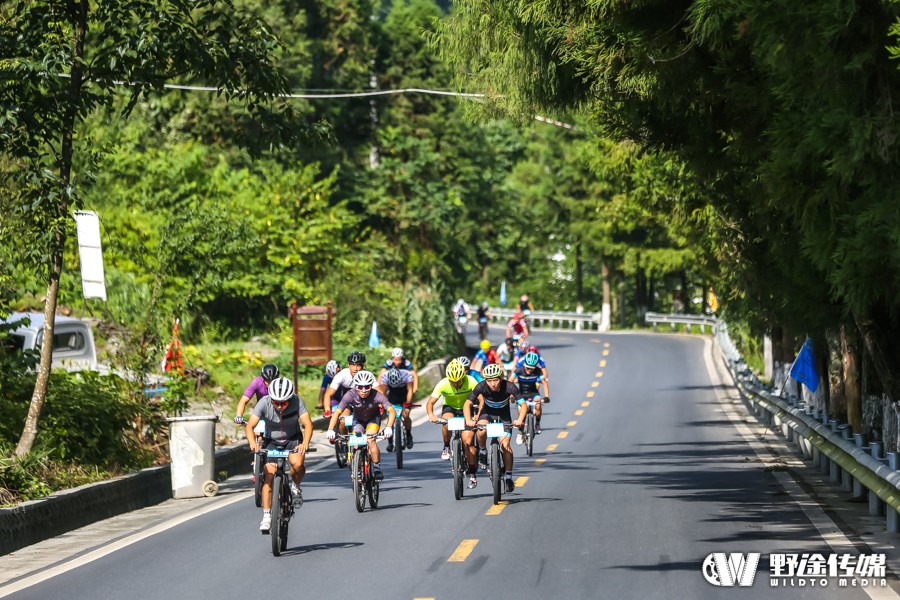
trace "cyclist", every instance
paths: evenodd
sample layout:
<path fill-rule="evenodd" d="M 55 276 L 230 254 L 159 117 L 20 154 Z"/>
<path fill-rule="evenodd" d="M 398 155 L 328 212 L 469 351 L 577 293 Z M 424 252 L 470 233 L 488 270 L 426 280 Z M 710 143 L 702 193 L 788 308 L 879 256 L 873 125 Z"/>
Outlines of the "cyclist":
<path fill-rule="evenodd" d="M 506 330 L 506 338 L 513 338 L 513 336 L 518 336 L 519 344 L 521 345 L 524 339 L 528 337 L 529 333 L 529 329 L 522 312 L 517 311 L 507 325 Z"/>
<path fill-rule="evenodd" d="M 479 336 L 483 338 L 487 337 L 489 319 L 493 316 L 490 311 L 488 301 L 483 301 L 477 311 L 477 317 L 479 325 Z"/>
<path fill-rule="evenodd" d="M 410 409 L 413 398 L 413 380 L 410 371 L 392 368 L 382 374 L 379 380 L 379 385 L 376 389 L 386 396 L 402 420 L 406 433 L 406 449 L 413 449 L 413 441 L 411 431 Z M 394 439 L 388 439 L 387 452 L 393 452 Z"/>
<path fill-rule="evenodd" d="M 384 362 L 378 377 L 379 382 L 389 369 L 394 368 L 401 370 L 409 371 L 412 375 L 413 387 L 413 395 L 418 391 L 418 374 L 411 361 L 405 358 L 403 348 L 397 347 L 392 350 L 392 358 Z"/>
<path fill-rule="evenodd" d="M 252 452 L 257 452 L 260 448 L 253 430 L 260 420 L 265 420 L 264 449 L 297 450 L 289 455 L 291 479 L 290 488 L 295 506 L 302 504 L 301 484 L 306 471 L 304 464 L 305 455 L 308 450 L 313 431 L 313 424 L 305 404 L 294 392 L 294 385 L 288 378 L 280 377 L 271 382 L 268 393 L 256 404 L 245 427 L 245 433 Z M 274 462 L 267 461 L 265 468 L 265 477 L 262 489 L 263 516 L 260 526 L 261 533 L 268 533 L 271 526 L 271 488 L 276 466 Z"/>
<path fill-rule="evenodd" d="M 327 388 L 333 380 L 335 376 L 341 369 L 340 363 L 335 360 L 329 360 L 325 366 L 325 373 L 322 382 L 318 399 L 317 408 L 322 409 L 325 417 L 329 417 L 331 413 L 331 408 L 330 404 L 327 408 L 324 404 L 324 398 Z"/>
<path fill-rule="evenodd" d="M 535 353 L 538 357 L 538 366 L 542 372 L 544 379 L 549 381 L 549 373 L 546 364 L 537 347 L 532 345 L 524 349 L 524 351 L 517 352 L 515 368 L 522 367 L 525 363 L 525 356 L 529 353 Z"/>
<path fill-rule="evenodd" d="M 452 311 L 453 315 L 457 318 L 461 316 L 468 316 L 470 309 L 469 305 L 461 298 L 459 298 L 456 303 Z"/>
<path fill-rule="evenodd" d="M 480 382 L 482 379 L 480 372 L 486 364 L 497 364 L 501 361 L 496 351 L 492 349 L 490 341 L 485 339 L 480 342 L 480 348 L 473 358 L 471 367 L 473 377 Z"/>
<path fill-rule="evenodd" d="M 388 415 L 388 423 L 382 434 L 388 439 L 392 437 L 394 421 L 396 417 L 395 410 L 386 397 L 380 392 L 373 389 L 375 382 L 375 375 L 368 371 L 360 370 L 353 378 L 353 388 L 346 393 L 332 415 L 326 433 L 327 439 L 333 442 L 336 436 L 334 427 L 339 417 L 352 414 L 355 422 L 353 432 L 359 434 L 376 435 L 380 432 L 382 408 Z M 378 480 L 383 480 L 383 475 L 380 465 L 380 453 L 374 438 L 370 437 L 368 441 L 368 448 L 373 464 L 373 475 Z"/>
<path fill-rule="evenodd" d="M 534 307 L 529 298 L 527 294 L 523 294 L 520 298 L 519 307 L 520 312 L 527 316 L 534 312 Z"/>
<path fill-rule="evenodd" d="M 439 419 L 434 412 L 434 406 L 438 399 L 443 397 L 444 406 L 440 417 L 446 420 L 454 416 L 463 417 L 463 404 L 478 382 L 471 376 L 466 374 L 466 370 L 457 359 L 452 359 L 447 366 L 444 378 L 438 382 L 427 402 L 426 409 L 428 416 L 432 423 L 437 423 Z M 442 460 L 450 460 L 450 433 L 446 424 L 443 425 L 442 434 L 444 446 L 441 455 Z M 463 442 L 471 445 L 471 432 L 463 432 Z M 475 468 L 474 460 L 468 461 L 470 472 Z"/>
<path fill-rule="evenodd" d="M 527 411 L 527 407 L 518 387 L 513 383 L 502 378 L 504 369 L 498 364 L 486 365 L 482 372 L 485 381 L 479 382 L 464 404 L 464 413 L 468 425 L 487 424 L 492 417 L 517 428 L 521 427 Z M 514 492 L 515 486 L 512 478 L 513 462 L 513 455 L 508 436 L 499 438 L 504 467 L 501 471 L 501 476 L 505 476 L 506 492 Z M 476 433 L 480 457 L 479 463 L 486 464 L 486 431 L 480 430 Z M 514 397 L 519 411 L 514 422 L 511 418 L 511 401 Z M 473 488 L 477 483 L 475 476 L 471 473 L 469 487 Z M 477 402 L 477 413 L 473 417 L 473 405 Z M 475 448 L 470 449 L 474 458 Z"/>
<path fill-rule="evenodd" d="M 518 384 L 521 392 L 527 400 L 539 395 L 538 388 L 542 383 L 544 392 L 542 401 L 549 403 L 549 384 L 542 372 L 538 370 L 539 355 L 533 352 L 528 352 L 523 359 L 523 364 L 517 368 L 509 377 L 509 381 Z M 541 434 L 541 421 L 542 407 L 540 403 L 536 403 L 534 407 L 535 421 L 535 433 Z M 516 444 L 521 445 L 524 441 L 524 436 L 520 429 L 516 439 Z"/>
<path fill-rule="evenodd" d="M 353 387 L 353 379 L 356 374 L 362 370 L 366 363 L 366 355 L 360 352 L 354 351 L 348 355 L 347 359 L 348 367 L 337 372 L 325 393 L 324 402 L 329 406 L 332 413 L 340 402 L 344 394 Z M 342 421 L 339 426 L 339 430 L 342 434 L 346 434 L 346 429 Z"/>
<path fill-rule="evenodd" d="M 279 368 L 275 365 L 270 363 L 264 365 L 261 371 L 261 375 L 256 377 L 245 390 L 239 401 L 234 419 L 234 423 L 239 425 L 244 423 L 243 414 L 247 404 L 255 394 L 257 402 L 268 394 L 268 385 L 275 379 L 279 377 Z"/>

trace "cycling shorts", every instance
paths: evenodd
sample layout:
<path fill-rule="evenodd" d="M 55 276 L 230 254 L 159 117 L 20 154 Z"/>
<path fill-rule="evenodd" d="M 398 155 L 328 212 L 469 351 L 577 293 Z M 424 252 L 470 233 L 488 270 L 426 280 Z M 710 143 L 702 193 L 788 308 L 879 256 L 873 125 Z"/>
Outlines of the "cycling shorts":
<path fill-rule="evenodd" d="M 380 431 L 381 417 L 377 417 L 365 423 L 359 422 L 355 423 L 353 429 L 353 433 L 363 433 L 375 435 Z"/>
<path fill-rule="evenodd" d="M 295 450 L 300 444 L 301 440 L 288 440 L 286 443 L 282 442 L 276 442 L 268 438 L 263 445 L 263 448 L 267 450 L 273 449 L 280 450 Z M 273 462 L 277 461 L 277 458 L 269 458 L 267 455 L 266 462 Z"/>
<path fill-rule="evenodd" d="M 441 417 L 446 419 L 448 415 L 455 417 L 465 417 L 464 412 L 462 408 L 458 409 L 453 408 L 449 406 L 445 405 L 441 410 Z"/>

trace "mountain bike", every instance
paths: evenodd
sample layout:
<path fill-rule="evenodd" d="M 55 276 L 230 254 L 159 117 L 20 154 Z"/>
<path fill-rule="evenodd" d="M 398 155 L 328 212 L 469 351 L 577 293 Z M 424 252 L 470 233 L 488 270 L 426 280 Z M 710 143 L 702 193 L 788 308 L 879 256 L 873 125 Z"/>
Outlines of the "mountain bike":
<path fill-rule="evenodd" d="M 272 483 L 271 525 L 270 530 L 273 555 L 277 557 L 287 548 L 287 543 L 289 523 L 294 513 L 294 507 L 290 484 L 290 468 L 288 458 L 291 453 L 297 452 L 297 450 L 260 449 L 256 454 L 260 456 L 264 465 L 268 458 L 276 458 L 276 469 Z M 315 453 L 316 449 L 311 447 L 306 451 Z"/>
<path fill-rule="evenodd" d="M 542 403 L 542 399 L 538 394 L 530 400 L 526 400 L 526 404 L 528 408 L 525 418 L 524 425 L 522 429 L 525 447 L 527 456 L 531 457 L 533 453 L 533 444 L 536 433 L 536 417 L 534 413 L 534 407 L 538 404 Z"/>
<path fill-rule="evenodd" d="M 396 465 L 398 469 L 403 469 L 403 454 L 407 444 L 406 433 L 403 424 L 402 414 L 403 404 L 393 404 L 396 412 L 396 416 L 393 428 L 393 438 L 391 443 L 393 444 L 393 452 L 396 458 Z M 410 410 L 420 406 L 419 404 L 409 404 Z"/>
<path fill-rule="evenodd" d="M 500 446 L 500 438 L 509 436 L 512 426 L 498 420 L 495 420 L 484 425 L 477 425 L 476 428 L 486 430 L 489 443 L 488 456 L 488 473 L 492 483 L 493 495 L 493 504 L 499 504 L 503 488 L 503 484 L 501 472 L 503 463 L 502 452 Z"/>
<path fill-rule="evenodd" d="M 341 469 L 347 467 L 348 463 L 349 449 L 344 438 L 337 436 L 334 441 L 334 447 L 337 466 Z"/>
<path fill-rule="evenodd" d="M 254 483 L 254 496 L 256 507 L 262 507 L 262 488 L 264 475 L 262 466 L 266 460 L 258 453 L 254 453 L 252 464 L 252 479 Z M 260 420 L 254 429 L 256 441 L 258 445 L 262 445 L 265 432 L 265 420 Z M 246 425 L 246 421 L 241 417 L 241 423 Z"/>
<path fill-rule="evenodd" d="M 368 439 L 382 440 L 384 435 L 362 434 L 337 435 L 336 438 L 344 438 L 351 452 L 350 465 L 350 472 L 356 509 L 360 512 L 364 512 L 367 498 L 371 509 L 377 509 L 380 490 L 380 481 L 375 478 L 373 466 L 368 448 Z"/>
<path fill-rule="evenodd" d="M 454 494 L 455 500 L 463 499 L 465 486 L 464 485 L 465 477 L 468 467 L 465 456 L 465 445 L 460 434 L 467 429 L 464 417 L 453 417 L 449 419 L 439 419 L 437 424 L 447 424 L 448 429 L 451 433 L 450 447 L 451 465 L 451 472 L 453 476 Z"/>
<path fill-rule="evenodd" d="M 478 317 L 479 326 L 478 324 L 479 330 L 479 339 L 488 339 L 488 321 L 487 317 Z"/>

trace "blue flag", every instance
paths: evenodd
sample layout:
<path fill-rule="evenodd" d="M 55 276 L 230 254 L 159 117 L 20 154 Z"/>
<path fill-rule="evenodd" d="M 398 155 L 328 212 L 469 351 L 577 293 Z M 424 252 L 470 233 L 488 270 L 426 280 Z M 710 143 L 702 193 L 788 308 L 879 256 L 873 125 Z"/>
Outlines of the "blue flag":
<path fill-rule="evenodd" d="M 812 344 L 811 340 L 808 336 L 801 349 L 790 370 L 790 377 L 805 385 L 812 393 L 816 392 L 819 382 L 819 376 L 815 367 Z"/>
<path fill-rule="evenodd" d="M 372 327 L 368 342 L 368 346 L 371 348 L 374 348 L 380 345 L 379 337 L 377 330 L 377 325 L 375 321 L 373 321 Z"/>
<path fill-rule="evenodd" d="M 506 286 L 505 279 L 501 284 L 499 299 L 499 303 L 501 306 L 505 306 L 507 301 Z"/>

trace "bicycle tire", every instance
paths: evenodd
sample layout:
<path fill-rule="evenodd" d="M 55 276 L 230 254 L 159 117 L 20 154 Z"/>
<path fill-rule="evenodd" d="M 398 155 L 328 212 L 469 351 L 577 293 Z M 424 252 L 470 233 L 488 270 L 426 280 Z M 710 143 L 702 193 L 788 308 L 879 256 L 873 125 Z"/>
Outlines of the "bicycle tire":
<path fill-rule="evenodd" d="M 403 469 L 403 450 L 405 443 L 403 436 L 403 431 L 400 417 L 398 416 L 395 420 L 393 430 L 393 435 L 394 449 L 396 457 L 396 465 L 398 469 Z"/>
<path fill-rule="evenodd" d="M 293 514 L 293 507 L 292 503 L 293 499 L 287 487 L 286 486 L 282 491 L 281 531 L 280 534 L 280 549 L 283 553 L 287 548 L 287 545 L 290 520 Z"/>
<path fill-rule="evenodd" d="M 459 437 L 454 436 L 451 440 L 451 455 L 453 476 L 454 492 L 454 496 L 457 501 L 463 498 L 463 465 L 465 462 L 461 448 L 462 446 L 461 441 Z"/>
<path fill-rule="evenodd" d="M 496 442 L 492 442 L 489 458 L 490 462 L 490 475 L 492 480 L 493 494 L 493 504 L 499 504 L 501 495 L 501 490 L 502 484 L 500 470 L 500 462 L 501 458 L 500 453 L 500 445 Z"/>
<path fill-rule="evenodd" d="M 380 492 L 380 482 L 374 478 L 373 469 L 370 461 L 370 457 L 367 456 L 368 468 L 368 475 L 366 479 L 366 489 L 371 509 L 377 509 Z"/>
<path fill-rule="evenodd" d="M 337 462 L 337 466 L 341 469 L 345 468 L 347 465 L 347 450 L 346 443 L 342 440 L 335 440 L 335 453 Z"/>
<path fill-rule="evenodd" d="M 255 490 L 255 503 L 257 508 L 262 507 L 262 488 L 264 481 L 264 477 L 265 477 L 262 466 L 262 457 L 258 454 L 254 454 L 254 470 L 255 482 L 254 486 Z"/>
<path fill-rule="evenodd" d="M 272 488 L 271 520 L 270 533 L 273 556 L 279 557 L 282 550 L 281 539 L 281 527 L 282 509 L 281 502 L 283 475 L 277 473 L 273 479 Z"/>
<path fill-rule="evenodd" d="M 524 433 L 527 456 L 531 457 L 533 453 L 533 445 L 535 434 L 535 416 L 529 412 L 526 416 L 525 427 L 525 433 Z"/>
<path fill-rule="evenodd" d="M 353 491 L 356 508 L 358 512 L 363 512 L 365 508 L 366 495 L 364 467 L 363 450 L 356 450 L 352 456 L 352 463 L 351 471 L 353 482 Z"/>

